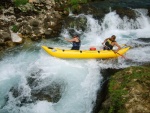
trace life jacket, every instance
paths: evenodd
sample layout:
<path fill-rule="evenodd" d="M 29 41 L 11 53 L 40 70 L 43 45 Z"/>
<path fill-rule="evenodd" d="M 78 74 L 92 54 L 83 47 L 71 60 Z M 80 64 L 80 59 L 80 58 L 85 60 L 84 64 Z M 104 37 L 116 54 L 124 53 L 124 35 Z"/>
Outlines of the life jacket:
<path fill-rule="evenodd" d="M 105 48 L 107 50 L 112 50 L 113 48 L 114 47 L 110 44 L 113 42 L 117 42 L 116 41 L 112 41 L 109 39 L 108 39 L 105 44 L 106 45 Z"/>
<path fill-rule="evenodd" d="M 73 44 L 73 47 L 80 47 L 81 43 L 80 38 L 79 40 L 78 38 L 79 42 L 75 42 L 74 40 Z"/>

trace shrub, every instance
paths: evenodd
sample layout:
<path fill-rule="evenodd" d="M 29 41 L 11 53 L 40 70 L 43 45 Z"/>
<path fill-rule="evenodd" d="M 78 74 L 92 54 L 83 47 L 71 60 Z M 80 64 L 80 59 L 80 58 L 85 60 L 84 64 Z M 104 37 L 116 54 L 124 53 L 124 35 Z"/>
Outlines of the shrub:
<path fill-rule="evenodd" d="M 13 32 L 17 33 L 19 29 L 16 25 L 13 25 L 11 29 Z"/>
<path fill-rule="evenodd" d="M 14 3 L 16 7 L 21 6 L 19 5 L 24 5 L 29 2 L 28 1 L 28 0 L 14 0 Z"/>
<path fill-rule="evenodd" d="M 69 0 L 68 3 L 71 7 L 71 10 L 74 12 L 78 12 L 80 9 L 80 5 L 78 4 L 87 3 L 89 1 L 87 0 Z"/>

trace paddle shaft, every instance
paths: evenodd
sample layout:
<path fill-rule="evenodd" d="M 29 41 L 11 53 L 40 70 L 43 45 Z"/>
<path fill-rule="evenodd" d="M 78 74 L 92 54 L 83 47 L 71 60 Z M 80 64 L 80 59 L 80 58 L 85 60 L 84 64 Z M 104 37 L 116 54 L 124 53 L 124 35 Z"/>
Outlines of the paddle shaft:
<path fill-rule="evenodd" d="M 128 59 L 124 56 L 120 54 L 119 53 L 112 50 L 114 53 L 119 55 L 125 59 L 127 60 Z M 109 47 L 103 44 L 103 45 L 111 50 Z"/>
<path fill-rule="evenodd" d="M 127 58 L 126 57 L 122 55 L 117 52 L 115 52 L 112 50 L 115 54 L 116 53 L 121 56 L 125 59 L 127 60 Z"/>

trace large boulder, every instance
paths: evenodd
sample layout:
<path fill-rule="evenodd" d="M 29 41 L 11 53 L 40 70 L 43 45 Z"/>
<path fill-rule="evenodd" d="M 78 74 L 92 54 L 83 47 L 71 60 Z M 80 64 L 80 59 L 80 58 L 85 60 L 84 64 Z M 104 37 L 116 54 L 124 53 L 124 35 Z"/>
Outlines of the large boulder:
<path fill-rule="evenodd" d="M 150 81 L 150 70 L 149 66 L 142 66 L 138 67 L 130 67 L 123 70 L 115 74 L 109 79 L 110 81 L 108 87 L 108 92 L 106 98 L 106 99 L 103 103 L 99 113 L 106 113 L 110 112 L 115 113 L 136 113 L 134 112 L 141 113 L 149 113 L 150 111 L 149 103 L 150 101 L 150 93 L 149 95 L 150 89 L 150 85 L 149 87 Z"/>
<path fill-rule="evenodd" d="M 7 96 L 5 105 L 13 97 L 15 100 L 14 104 L 16 104 L 16 106 L 23 106 L 27 104 L 34 103 L 37 101 L 41 100 L 41 101 L 45 100 L 49 102 L 57 103 L 60 99 L 62 94 L 62 90 L 65 86 L 66 85 L 62 82 L 59 82 L 62 80 L 58 80 L 58 82 L 53 81 L 49 78 L 46 78 L 44 79 L 41 77 L 42 71 L 41 69 L 36 69 L 25 79 L 27 80 L 27 84 L 25 86 L 21 84 L 16 84 L 10 89 L 9 94 Z M 42 83 L 46 83 L 45 85 Z"/>
<path fill-rule="evenodd" d="M 9 41 L 11 41 L 11 37 L 10 33 L 6 32 L 2 32 L 2 36 L 1 34 L 2 37 L 0 38 L 4 40 L 4 42 Z"/>
<path fill-rule="evenodd" d="M 65 19 L 65 23 L 66 23 L 64 26 L 64 28 L 68 29 L 69 28 L 73 28 L 71 29 L 70 29 L 72 33 L 72 29 L 74 29 L 74 27 L 78 30 L 80 30 L 85 31 L 87 26 L 86 23 L 87 25 L 87 18 L 84 16 L 80 16 L 75 18 L 73 17 L 69 17 Z"/>
<path fill-rule="evenodd" d="M 11 39 L 12 41 L 10 42 L 17 43 L 22 43 L 23 42 L 22 35 L 17 33 L 13 33 L 11 30 Z"/>

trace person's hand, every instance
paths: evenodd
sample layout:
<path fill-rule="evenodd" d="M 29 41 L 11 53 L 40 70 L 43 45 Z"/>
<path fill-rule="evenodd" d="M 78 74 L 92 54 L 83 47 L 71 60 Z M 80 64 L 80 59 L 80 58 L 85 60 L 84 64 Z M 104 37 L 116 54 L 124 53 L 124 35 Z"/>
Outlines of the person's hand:
<path fill-rule="evenodd" d="M 119 51 L 115 50 L 114 49 L 114 53 L 117 53 Z"/>

